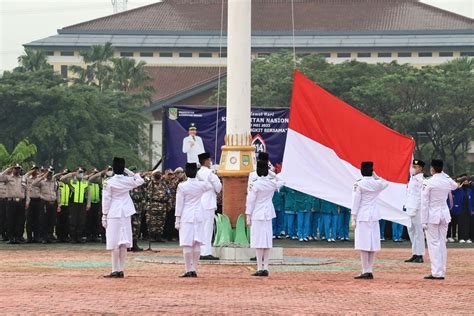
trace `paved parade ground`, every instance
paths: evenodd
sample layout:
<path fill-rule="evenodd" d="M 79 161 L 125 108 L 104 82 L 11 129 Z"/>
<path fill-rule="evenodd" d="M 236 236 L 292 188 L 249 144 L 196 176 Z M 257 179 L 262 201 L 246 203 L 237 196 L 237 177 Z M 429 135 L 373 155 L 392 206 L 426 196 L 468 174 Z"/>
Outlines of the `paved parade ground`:
<path fill-rule="evenodd" d="M 284 246 L 285 263 L 271 266 L 269 278 L 256 278 L 249 275 L 256 269 L 254 265 L 235 265 L 213 264 L 201 265 L 198 279 L 183 279 L 176 277 L 183 272 L 183 265 L 173 263 L 161 263 L 180 260 L 181 251 L 176 244 L 153 244 L 160 253 L 146 252 L 129 255 L 124 279 L 105 279 L 101 276 L 110 271 L 109 254 L 101 244 L 71 245 L 67 244 L 10 246 L 0 243 L 0 314 L 91 314 L 185 314 L 313 314 L 324 313 L 415 314 L 472 314 L 474 310 L 474 246 L 450 245 L 448 253 L 448 266 L 447 279 L 443 281 L 422 280 L 429 272 L 429 264 L 407 264 L 402 261 L 410 256 L 408 243 L 396 244 L 389 242 L 383 244 L 384 249 L 378 255 L 373 280 L 353 280 L 360 271 L 358 254 L 351 247 L 351 243 L 338 243 L 330 249 L 327 244 L 316 243 L 300 248 L 298 243 L 278 242 Z"/>

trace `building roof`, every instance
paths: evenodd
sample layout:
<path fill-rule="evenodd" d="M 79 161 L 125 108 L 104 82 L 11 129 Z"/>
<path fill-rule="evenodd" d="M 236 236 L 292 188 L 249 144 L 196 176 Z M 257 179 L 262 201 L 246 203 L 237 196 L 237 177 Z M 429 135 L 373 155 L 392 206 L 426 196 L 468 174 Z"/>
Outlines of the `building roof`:
<path fill-rule="evenodd" d="M 294 0 L 295 28 L 296 32 L 308 32 L 313 33 L 324 32 L 386 32 L 472 30 L 474 25 L 473 20 L 420 2 L 416 0 Z M 124 34 L 153 34 L 176 33 L 192 34 L 201 33 L 220 33 L 221 0 L 164 0 L 157 3 L 63 28 L 57 31 L 61 34 L 65 33 Z M 253 33 L 287 33 L 292 31 L 291 6 L 291 0 L 252 0 L 252 27 Z M 224 13 L 224 33 L 226 29 L 226 16 L 227 8 L 225 4 Z"/>
<path fill-rule="evenodd" d="M 155 92 L 152 98 L 152 106 L 146 109 L 146 112 L 152 112 L 162 107 L 163 105 L 175 103 L 199 93 L 216 87 L 219 79 L 219 67 L 182 67 L 171 66 L 167 67 L 145 67 L 152 78 L 151 85 L 155 88 Z M 220 71 L 220 78 L 226 77 L 226 68 L 222 67 Z"/>

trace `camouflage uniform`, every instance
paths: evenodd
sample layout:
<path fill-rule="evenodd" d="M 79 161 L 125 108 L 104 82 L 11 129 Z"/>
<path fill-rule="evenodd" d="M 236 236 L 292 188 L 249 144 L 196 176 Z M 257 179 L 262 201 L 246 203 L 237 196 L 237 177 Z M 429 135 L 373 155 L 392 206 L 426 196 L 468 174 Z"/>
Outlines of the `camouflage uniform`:
<path fill-rule="evenodd" d="M 141 226 L 141 220 L 142 212 L 144 211 L 146 202 L 145 199 L 145 186 L 141 186 L 136 188 L 131 191 L 131 196 L 135 207 L 136 213 L 137 214 L 132 215 L 132 219 L 131 217 L 132 222 L 133 238 L 134 240 L 138 240 L 140 236 Z"/>
<path fill-rule="evenodd" d="M 163 179 L 157 180 L 153 179 L 148 185 L 147 190 L 148 199 L 149 199 L 148 203 L 149 207 L 147 211 L 146 218 L 149 236 L 152 239 L 161 239 L 163 235 L 166 218 L 166 213 L 169 207 L 170 199 L 170 192 L 168 187 Z"/>

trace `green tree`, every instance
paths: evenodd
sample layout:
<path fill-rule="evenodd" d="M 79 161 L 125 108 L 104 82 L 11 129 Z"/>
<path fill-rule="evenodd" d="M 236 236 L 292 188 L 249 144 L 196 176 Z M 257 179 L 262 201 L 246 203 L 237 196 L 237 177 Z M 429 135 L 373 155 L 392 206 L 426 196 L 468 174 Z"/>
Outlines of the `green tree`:
<path fill-rule="evenodd" d="M 34 50 L 29 48 L 25 48 L 24 54 L 18 57 L 18 61 L 20 65 L 18 70 L 23 71 L 36 71 L 53 68 L 48 63 L 46 53 L 42 50 Z"/>
<path fill-rule="evenodd" d="M 136 63 L 135 59 L 123 58 L 112 58 L 113 66 L 113 74 L 112 79 L 114 88 L 123 91 L 131 91 L 143 87 L 144 84 L 151 79 L 150 75 L 146 72 L 145 67 L 146 63 L 142 61 Z"/>
<path fill-rule="evenodd" d="M 89 50 L 83 51 L 80 53 L 86 66 L 87 67 L 73 66 L 70 67 L 71 71 L 77 74 L 79 78 L 74 81 L 91 85 L 96 85 L 101 90 L 108 88 L 110 86 L 112 78 L 112 69 L 110 65 L 114 51 L 111 43 L 108 42 L 103 45 L 93 45 Z"/>
<path fill-rule="evenodd" d="M 0 144 L 0 169 L 3 169 L 16 163 L 18 163 L 26 167 L 30 167 L 32 164 L 31 158 L 35 155 L 37 151 L 37 147 L 33 144 L 29 143 L 28 139 L 24 139 L 17 144 L 14 148 L 10 154 L 3 144 Z"/>

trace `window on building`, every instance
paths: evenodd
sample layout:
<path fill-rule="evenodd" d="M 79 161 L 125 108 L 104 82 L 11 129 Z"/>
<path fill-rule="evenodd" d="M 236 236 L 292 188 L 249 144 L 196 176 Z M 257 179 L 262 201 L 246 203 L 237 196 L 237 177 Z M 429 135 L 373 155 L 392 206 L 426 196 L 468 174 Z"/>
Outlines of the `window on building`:
<path fill-rule="evenodd" d="M 67 78 L 68 76 L 68 66 L 66 65 L 61 65 L 61 75 L 63 78 Z"/>
<path fill-rule="evenodd" d="M 140 57 L 153 57 L 153 52 L 140 52 Z"/>
<path fill-rule="evenodd" d="M 227 58 L 227 52 L 223 52 L 219 54 L 219 57 L 226 58 Z"/>
<path fill-rule="evenodd" d="M 359 52 L 357 55 L 358 58 L 369 58 L 371 57 L 371 53 L 369 52 Z"/>
<path fill-rule="evenodd" d="M 61 51 L 60 55 L 63 56 L 74 56 L 74 52 L 72 51 Z"/>
<path fill-rule="evenodd" d="M 210 52 L 200 52 L 199 55 L 200 58 L 210 58 L 212 57 L 212 53 Z"/>
<path fill-rule="evenodd" d="M 351 57 L 351 53 L 337 53 L 337 57 L 340 58 L 349 58 Z"/>
<path fill-rule="evenodd" d="M 442 57 L 453 57 L 454 53 L 453 55 L 453 52 L 439 52 L 439 56 Z"/>
<path fill-rule="evenodd" d="M 120 52 L 120 56 L 123 57 L 133 57 L 133 52 Z"/>
<path fill-rule="evenodd" d="M 46 55 L 49 56 L 54 56 L 54 51 L 46 51 Z"/>
<path fill-rule="evenodd" d="M 399 52 L 398 54 L 398 58 L 399 57 L 403 58 L 412 57 L 412 53 L 410 52 Z"/>
<path fill-rule="evenodd" d="M 460 56 L 461 55 L 463 57 L 473 57 L 474 55 L 474 51 L 472 52 L 461 52 Z"/>
<path fill-rule="evenodd" d="M 419 52 L 418 55 L 420 57 L 432 57 L 432 52 Z"/>
<path fill-rule="evenodd" d="M 390 58 L 392 57 L 392 53 L 390 52 L 379 52 L 377 56 L 380 58 Z"/>
<path fill-rule="evenodd" d="M 331 56 L 331 54 L 329 53 L 317 53 L 316 55 L 320 56 L 324 58 L 330 58 Z"/>
<path fill-rule="evenodd" d="M 161 57 L 173 57 L 173 53 L 171 52 L 160 52 L 159 55 Z"/>
<path fill-rule="evenodd" d="M 192 52 L 180 52 L 179 55 L 179 57 L 186 58 L 194 57 L 192 55 Z"/>

